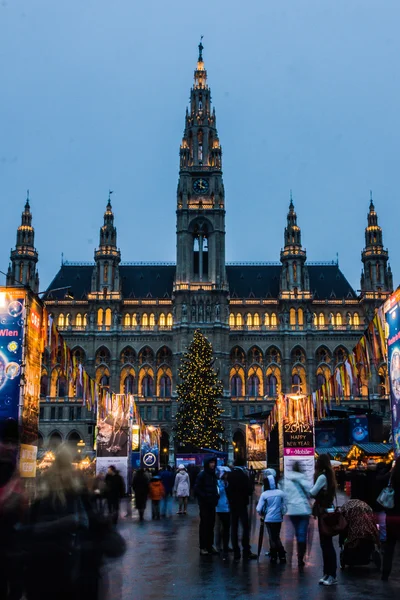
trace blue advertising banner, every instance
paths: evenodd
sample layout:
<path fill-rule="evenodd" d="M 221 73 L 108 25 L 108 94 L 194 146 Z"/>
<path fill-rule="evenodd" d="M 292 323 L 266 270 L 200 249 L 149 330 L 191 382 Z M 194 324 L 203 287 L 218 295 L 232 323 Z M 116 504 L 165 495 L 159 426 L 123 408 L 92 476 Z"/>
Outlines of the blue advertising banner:
<path fill-rule="evenodd" d="M 350 437 L 350 443 L 365 443 L 369 442 L 368 419 L 366 415 L 349 415 Z"/>
<path fill-rule="evenodd" d="M 0 419 L 12 418 L 18 420 L 20 392 L 21 370 L 23 343 L 24 321 L 24 292 L 20 290 L 6 291 L 4 287 L 0 292 Z"/>
<path fill-rule="evenodd" d="M 392 420 L 392 432 L 393 444 L 396 457 L 400 456 L 400 299 L 397 293 L 388 302 L 390 308 L 386 313 L 386 319 L 388 331 L 388 368 L 390 388 Z"/>
<path fill-rule="evenodd" d="M 141 468 L 159 468 L 159 439 L 158 435 L 149 431 L 147 427 L 142 433 L 140 444 L 140 448 Z"/>

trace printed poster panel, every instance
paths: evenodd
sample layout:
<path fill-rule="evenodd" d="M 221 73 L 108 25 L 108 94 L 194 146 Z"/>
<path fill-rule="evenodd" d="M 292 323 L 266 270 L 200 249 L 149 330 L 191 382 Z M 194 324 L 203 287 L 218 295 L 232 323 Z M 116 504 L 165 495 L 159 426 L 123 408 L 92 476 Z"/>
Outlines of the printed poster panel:
<path fill-rule="evenodd" d="M 130 404 L 127 399 L 118 396 L 112 399 L 112 404 L 106 414 L 105 418 L 98 420 L 97 428 L 96 445 L 97 458 L 120 457 L 128 457 L 129 443 L 130 409 Z"/>
<path fill-rule="evenodd" d="M 148 427 L 142 433 L 140 445 L 141 467 L 144 468 L 159 468 L 159 440 L 157 435 L 148 431 Z"/>
<path fill-rule="evenodd" d="M 23 345 L 25 294 L 21 289 L 15 290 L 7 288 L 0 288 L 0 419 L 12 418 L 18 420 L 19 414 L 21 371 Z"/>
<path fill-rule="evenodd" d="M 21 443 L 31 445 L 37 444 L 38 434 L 41 368 L 42 352 L 44 348 L 45 340 L 44 341 L 43 307 L 34 297 L 30 296 L 26 312 L 24 367 L 25 384 L 23 388 L 23 402 L 21 420 L 22 427 L 21 436 Z"/>
<path fill-rule="evenodd" d="M 246 426 L 246 447 L 248 468 L 253 468 L 257 470 L 264 469 L 266 468 L 267 461 L 266 452 L 266 442 L 263 431 L 260 425 L 256 424 Z"/>
<path fill-rule="evenodd" d="M 101 475 L 105 477 L 110 466 L 113 466 L 117 469 L 124 480 L 125 484 L 125 492 L 128 488 L 128 457 L 112 457 L 97 457 L 96 462 L 96 475 Z"/>
<path fill-rule="evenodd" d="M 350 415 L 349 420 L 350 434 L 352 443 L 365 443 L 369 442 L 368 419 L 366 415 Z"/>
<path fill-rule="evenodd" d="M 385 306 L 388 335 L 388 369 L 390 388 L 392 423 L 392 434 L 394 450 L 396 457 L 400 456 L 400 298 L 398 292 L 391 297 Z"/>
<path fill-rule="evenodd" d="M 309 422 L 294 422 L 284 421 L 283 426 L 284 466 L 284 475 L 291 471 L 295 462 L 300 462 L 302 470 L 306 476 L 311 487 L 314 481 L 315 452 L 314 445 L 314 428 Z"/>
<path fill-rule="evenodd" d="M 21 477 L 26 478 L 35 478 L 36 476 L 37 453 L 38 449 L 37 446 L 30 445 L 24 444 L 20 444 L 20 453 L 19 468 Z"/>

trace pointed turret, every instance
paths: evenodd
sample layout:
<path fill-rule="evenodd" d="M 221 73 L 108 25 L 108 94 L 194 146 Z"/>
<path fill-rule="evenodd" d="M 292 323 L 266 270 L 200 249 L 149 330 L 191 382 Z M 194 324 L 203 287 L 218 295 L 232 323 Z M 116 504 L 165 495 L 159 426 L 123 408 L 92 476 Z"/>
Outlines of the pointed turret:
<path fill-rule="evenodd" d="M 100 293 L 104 296 L 111 294 L 119 294 L 120 290 L 119 277 L 119 265 L 121 258 L 120 252 L 117 246 L 117 231 L 114 222 L 114 216 L 111 203 L 111 197 L 112 191 L 110 191 L 104 215 L 104 223 L 100 230 L 100 240 L 99 247 L 95 252 L 95 259 L 96 265 L 92 277 L 92 293 Z"/>
<path fill-rule="evenodd" d="M 17 232 L 15 249 L 11 251 L 11 260 L 7 275 L 7 285 L 11 286 L 18 285 L 28 286 L 32 291 L 37 292 L 39 285 L 38 273 L 36 267 L 38 260 L 38 253 L 34 246 L 34 229 L 32 226 L 32 214 L 30 209 L 29 194 L 29 189 L 23 213 L 21 219 L 21 224 L 18 228 Z"/>
<path fill-rule="evenodd" d="M 369 211 L 367 217 L 367 226 L 365 230 L 365 247 L 362 253 L 363 270 L 361 277 L 361 293 L 370 292 L 388 293 L 393 291 L 393 282 L 391 270 L 388 261 L 389 259 L 388 250 L 383 248 L 383 238 L 382 229 L 378 223 L 378 217 L 373 200 L 371 190 L 370 195 L 370 200 Z"/>
<path fill-rule="evenodd" d="M 284 231 L 284 247 L 281 251 L 282 272 L 281 275 L 281 295 L 284 296 L 288 293 L 297 295 L 301 292 L 309 293 L 309 280 L 307 267 L 305 266 L 306 258 L 306 251 L 302 248 L 301 241 L 301 230 L 297 223 L 297 215 L 295 211 L 292 195 L 292 191 L 290 191 L 290 200 L 289 209 L 287 217 L 287 224 Z"/>

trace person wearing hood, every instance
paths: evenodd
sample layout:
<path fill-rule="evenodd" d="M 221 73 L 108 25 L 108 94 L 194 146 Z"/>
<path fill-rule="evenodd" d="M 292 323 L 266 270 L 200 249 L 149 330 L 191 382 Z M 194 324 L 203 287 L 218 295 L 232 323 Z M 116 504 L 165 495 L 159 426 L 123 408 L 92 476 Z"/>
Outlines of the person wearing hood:
<path fill-rule="evenodd" d="M 256 508 L 257 512 L 265 523 L 268 531 L 270 543 L 270 552 L 269 554 L 271 563 L 275 564 L 279 558 L 280 563 L 286 563 L 286 553 L 280 538 L 280 534 L 283 518 L 286 511 L 285 497 L 283 491 L 277 488 L 275 479 L 272 475 L 268 475 L 264 481 L 264 491 L 261 495 Z"/>
<path fill-rule="evenodd" d="M 226 490 L 229 502 L 231 514 L 231 534 L 234 553 L 234 559 L 236 562 L 240 561 L 241 555 L 238 532 L 240 522 L 242 526 L 242 540 L 243 558 L 245 561 L 257 558 L 256 554 L 252 553 L 250 545 L 250 534 L 248 508 L 250 497 L 253 491 L 252 484 L 248 474 L 244 468 L 244 460 L 241 458 L 237 458 L 233 470 L 227 475 L 228 485 Z"/>
<path fill-rule="evenodd" d="M 187 506 L 188 498 L 190 494 L 190 482 L 189 475 L 184 465 L 180 464 L 178 467 L 178 471 L 175 478 L 175 484 L 174 482 L 173 492 L 178 500 L 178 510 L 177 514 L 182 514 L 186 515 L 187 511 Z"/>
<path fill-rule="evenodd" d="M 152 520 L 160 520 L 160 502 L 165 495 L 165 491 L 159 475 L 155 474 L 152 478 L 149 485 L 149 496 L 152 502 Z"/>
<path fill-rule="evenodd" d="M 305 564 L 304 561 L 307 545 L 307 537 L 311 507 L 309 499 L 311 486 L 310 486 L 298 460 L 293 465 L 293 470 L 285 473 L 285 479 L 284 490 L 286 498 L 287 511 L 294 528 L 297 541 L 298 559 L 298 566 L 302 568 Z"/>
<path fill-rule="evenodd" d="M 198 500 L 200 516 L 199 533 L 200 555 L 216 554 L 217 552 L 213 545 L 216 508 L 219 499 L 219 495 L 216 472 L 216 466 L 217 462 L 215 457 L 209 457 L 204 460 L 204 468 L 197 477 L 194 491 Z"/>
<path fill-rule="evenodd" d="M 223 466 L 217 468 L 219 499 L 216 509 L 216 524 L 215 541 L 217 550 L 222 552 L 222 557 L 224 561 L 228 559 L 230 530 L 230 509 L 227 494 L 227 477 L 231 470 L 229 467 Z"/>

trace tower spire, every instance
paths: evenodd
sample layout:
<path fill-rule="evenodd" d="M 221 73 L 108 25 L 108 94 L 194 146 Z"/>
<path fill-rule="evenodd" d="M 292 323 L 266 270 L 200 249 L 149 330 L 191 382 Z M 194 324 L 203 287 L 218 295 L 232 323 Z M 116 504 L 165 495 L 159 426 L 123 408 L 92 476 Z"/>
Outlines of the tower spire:
<path fill-rule="evenodd" d="M 370 192 L 370 199 L 369 210 L 367 216 L 367 226 L 365 230 L 365 247 L 362 253 L 363 270 L 361 278 L 361 292 L 391 292 L 393 287 L 392 275 L 388 263 L 388 252 L 383 246 L 383 236 L 382 229 L 378 223 L 378 217 L 373 200 L 371 189 Z"/>
<path fill-rule="evenodd" d="M 34 246 L 34 229 L 32 226 L 32 214 L 30 209 L 29 196 L 29 190 L 27 190 L 27 197 L 21 219 L 21 224 L 17 230 L 16 244 L 15 249 L 11 251 L 11 262 L 7 278 L 7 285 L 13 286 L 19 283 L 22 285 L 30 287 L 33 291 L 37 292 L 39 283 L 38 274 L 36 269 L 36 265 L 38 261 L 38 253 Z"/>
<path fill-rule="evenodd" d="M 121 258 L 120 251 L 117 247 L 117 230 L 114 224 L 114 215 L 112 209 L 111 200 L 112 190 L 109 190 L 103 225 L 100 229 L 100 234 L 99 247 L 95 252 L 95 266 L 92 277 L 92 293 L 112 294 L 119 298 L 120 287 L 119 278 L 119 265 Z"/>
<path fill-rule="evenodd" d="M 200 42 L 198 46 L 199 50 L 198 62 L 203 62 L 203 58 L 202 54 L 204 47 L 202 43 L 203 37 L 205 36 L 201 35 Z"/>
<path fill-rule="evenodd" d="M 309 281 L 308 270 L 305 264 L 306 260 L 306 251 L 302 248 L 301 239 L 301 230 L 297 223 L 297 215 L 295 211 L 293 200 L 292 190 L 290 190 L 290 197 L 289 210 L 287 216 L 287 223 L 284 233 L 284 247 L 281 253 L 282 270 L 281 275 L 281 296 L 284 297 L 293 293 L 296 297 L 301 293 L 303 297 L 309 292 Z"/>

